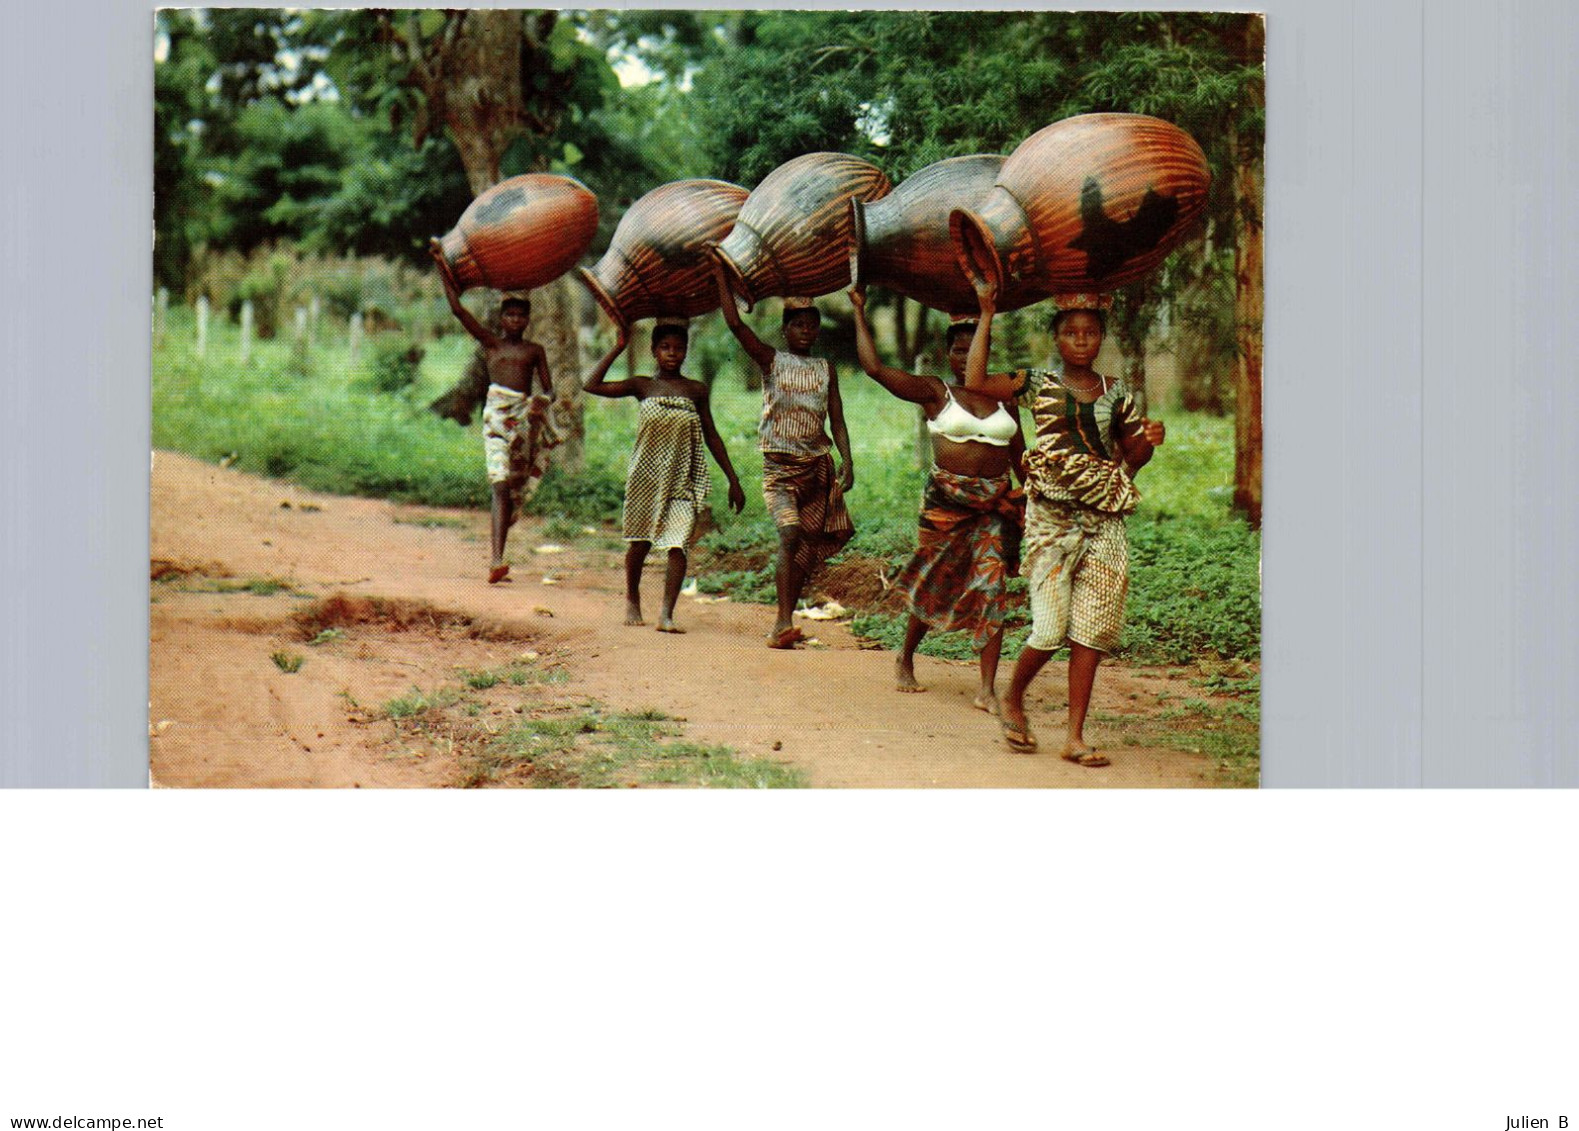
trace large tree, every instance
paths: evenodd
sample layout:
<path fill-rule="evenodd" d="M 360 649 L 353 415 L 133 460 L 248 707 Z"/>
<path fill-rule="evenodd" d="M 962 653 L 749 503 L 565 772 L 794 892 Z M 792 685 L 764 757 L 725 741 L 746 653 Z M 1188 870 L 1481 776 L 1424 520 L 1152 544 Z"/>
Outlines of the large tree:
<path fill-rule="evenodd" d="M 419 146 L 441 130 L 458 150 L 473 195 L 478 195 L 506 176 L 506 156 L 519 138 L 538 140 L 530 168 L 540 171 L 552 168 L 556 154 L 552 142 L 566 117 L 597 107 L 615 81 L 606 59 L 580 39 L 556 10 L 446 10 L 315 13 L 309 31 L 329 45 L 334 80 L 360 98 L 410 122 L 413 143 Z M 576 470 L 582 459 L 581 367 L 575 311 L 579 297 L 563 278 L 536 292 L 533 333 L 543 344 L 556 380 L 557 416 L 569 426 L 561 462 Z M 486 369 L 478 355 L 457 387 L 435 404 L 435 408 L 459 419 L 470 419 L 487 386 Z"/>

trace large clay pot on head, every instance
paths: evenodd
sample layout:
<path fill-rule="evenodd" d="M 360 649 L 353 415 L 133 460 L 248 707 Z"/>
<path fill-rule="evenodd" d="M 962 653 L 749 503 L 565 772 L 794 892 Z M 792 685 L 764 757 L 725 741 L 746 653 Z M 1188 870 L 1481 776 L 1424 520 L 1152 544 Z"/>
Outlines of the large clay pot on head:
<path fill-rule="evenodd" d="M 954 314 L 975 313 L 979 306 L 976 292 L 960 266 L 949 225 L 950 212 L 956 208 L 979 209 L 994 188 L 1006 159 L 998 154 L 948 158 L 917 171 L 880 200 L 867 204 L 852 199 L 851 283 L 884 286 L 932 308 Z M 1037 302 L 1046 296 L 1036 289 L 1017 286 L 999 297 L 998 310 L 1012 310 Z"/>
<path fill-rule="evenodd" d="M 480 285 L 500 290 L 530 290 L 556 280 L 582 258 L 596 233 L 598 214 L 596 197 L 574 178 L 549 174 L 527 174 L 502 181 L 476 198 L 450 232 L 436 242 L 442 254 L 441 269 L 447 270 L 459 291 Z"/>
<path fill-rule="evenodd" d="M 1076 116 L 1050 125 L 1027 138 L 1005 161 L 996 186 L 977 209 L 961 208 L 950 215 L 950 226 L 963 269 L 1000 280 L 1000 290 L 1033 289 L 1044 295 L 1080 291 L 1107 291 L 1141 279 L 1155 269 L 1188 232 L 1205 207 L 1210 175 L 1201 147 L 1181 128 L 1150 116 L 1106 113 Z"/>
<path fill-rule="evenodd" d="M 657 316 L 695 317 L 718 308 L 718 291 L 712 275 L 712 260 L 703 246 L 726 238 L 749 192 L 740 186 L 714 180 L 682 180 L 658 187 L 637 200 L 620 220 L 606 253 L 593 269 L 582 268 L 578 275 L 611 318 L 627 330 L 635 320 Z"/>
<path fill-rule="evenodd" d="M 792 159 L 774 170 L 752 191 L 740 211 L 734 228 L 716 251 L 733 278 L 733 290 L 750 304 L 768 296 L 821 296 L 848 284 L 848 253 L 851 231 L 848 200 L 872 201 L 885 196 L 892 187 L 887 177 L 875 166 L 846 154 L 819 152 Z"/>

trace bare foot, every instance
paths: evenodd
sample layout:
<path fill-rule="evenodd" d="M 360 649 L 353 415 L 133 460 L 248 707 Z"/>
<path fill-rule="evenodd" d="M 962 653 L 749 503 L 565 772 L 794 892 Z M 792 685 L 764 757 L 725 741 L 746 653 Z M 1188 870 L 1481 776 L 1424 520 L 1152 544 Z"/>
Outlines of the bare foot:
<path fill-rule="evenodd" d="M 657 631 L 666 633 L 679 634 L 684 634 L 685 630 L 677 625 L 669 616 L 661 616 L 657 627 Z"/>
<path fill-rule="evenodd" d="M 926 688 L 918 683 L 914 675 L 913 668 L 901 659 L 896 661 L 895 675 L 897 691 L 907 693 L 919 693 L 926 692 Z"/>
<path fill-rule="evenodd" d="M 488 584 L 495 584 L 506 580 L 510 571 L 510 567 L 508 564 L 500 563 L 492 566 L 488 576 Z"/>
<path fill-rule="evenodd" d="M 628 602 L 626 612 L 624 623 L 627 626 L 644 626 L 646 623 L 643 617 L 639 604 L 634 602 Z"/>
<path fill-rule="evenodd" d="M 999 702 L 995 694 L 991 692 L 981 692 L 973 699 L 972 704 L 975 708 L 992 715 L 999 714 Z"/>

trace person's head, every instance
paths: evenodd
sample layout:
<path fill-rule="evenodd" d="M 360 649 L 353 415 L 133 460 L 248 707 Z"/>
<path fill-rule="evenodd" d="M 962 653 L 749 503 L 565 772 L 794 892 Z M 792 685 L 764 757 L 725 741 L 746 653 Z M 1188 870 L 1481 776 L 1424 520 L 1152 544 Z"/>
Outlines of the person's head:
<path fill-rule="evenodd" d="M 785 300 L 782 318 L 782 324 L 785 341 L 790 351 L 796 353 L 806 353 L 813 347 L 820 333 L 820 313 L 810 299 L 789 298 Z"/>
<path fill-rule="evenodd" d="M 659 323 L 652 332 L 651 341 L 652 354 L 660 369 L 669 372 L 678 371 L 687 356 L 688 350 L 688 331 L 686 326 L 678 323 Z"/>
<path fill-rule="evenodd" d="M 1111 296 L 1094 294 L 1054 295 L 1057 309 L 1051 320 L 1050 325 L 1058 352 L 1065 365 L 1088 367 L 1094 363 L 1106 332 L 1106 313 L 1111 304 Z"/>
<path fill-rule="evenodd" d="M 958 380 L 964 381 L 969 352 L 977 326 L 976 321 L 959 321 L 951 324 L 946 331 L 945 340 L 947 359 L 951 371 Z"/>
<path fill-rule="evenodd" d="M 1105 317 L 1102 311 L 1077 309 L 1058 312 L 1054 317 L 1052 324 L 1056 348 L 1063 362 L 1067 365 L 1090 368 L 1100 351 L 1105 332 Z"/>
<path fill-rule="evenodd" d="M 530 318 L 530 302 L 524 298 L 512 296 L 504 299 L 500 307 L 500 327 L 507 336 L 516 336 L 524 333 Z"/>

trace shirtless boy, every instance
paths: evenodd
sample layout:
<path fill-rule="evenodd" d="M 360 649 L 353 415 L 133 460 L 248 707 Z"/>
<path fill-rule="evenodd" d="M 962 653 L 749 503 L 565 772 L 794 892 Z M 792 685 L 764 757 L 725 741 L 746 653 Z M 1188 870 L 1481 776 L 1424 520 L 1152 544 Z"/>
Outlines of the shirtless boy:
<path fill-rule="evenodd" d="M 492 333 L 462 305 L 449 272 L 443 269 L 441 252 L 436 240 L 430 250 L 441 265 L 440 274 L 451 311 L 483 348 L 490 382 L 483 413 L 484 443 L 487 472 L 492 489 L 490 585 L 506 580 L 510 569 L 504 558 L 507 533 L 517 519 L 529 470 L 528 452 L 534 433 L 544 427 L 553 390 L 544 347 L 524 337 L 530 317 L 530 304 L 525 298 L 507 297 L 500 306 L 500 334 Z M 534 379 L 542 390 L 533 396 Z"/>

